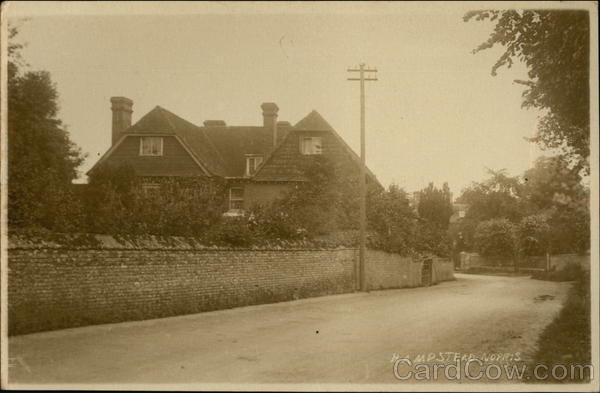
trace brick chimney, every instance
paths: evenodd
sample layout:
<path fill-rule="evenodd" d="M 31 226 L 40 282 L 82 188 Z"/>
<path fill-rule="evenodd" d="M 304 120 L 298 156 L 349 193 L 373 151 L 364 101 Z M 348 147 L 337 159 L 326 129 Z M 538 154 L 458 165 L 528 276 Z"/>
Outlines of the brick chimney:
<path fill-rule="evenodd" d="M 272 130 L 273 140 L 273 148 L 275 148 L 277 144 L 277 122 L 278 106 L 274 103 L 264 103 L 260 106 L 263 112 L 263 126 L 268 129 Z"/>
<path fill-rule="evenodd" d="M 120 137 L 122 132 L 131 126 L 132 112 L 133 101 L 125 97 L 111 97 L 112 123 L 112 146 L 116 143 Z"/>

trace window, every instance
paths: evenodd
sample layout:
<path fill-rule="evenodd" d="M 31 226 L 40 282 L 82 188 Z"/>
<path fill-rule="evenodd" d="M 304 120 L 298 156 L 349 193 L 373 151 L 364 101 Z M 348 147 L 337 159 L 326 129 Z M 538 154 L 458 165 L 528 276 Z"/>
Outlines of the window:
<path fill-rule="evenodd" d="M 231 187 L 229 191 L 229 210 L 243 210 L 244 202 L 244 189 L 240 187 Z"/>
<path fill-rule="evenodd" d="M 140 156 L 163 156 L 163 137 L 140 137 Z"/>
<path fill-rule="evenodd" d="M 303 155 L 311 155 L 322 154 L 322 137 L 300 137 L 300 150 Z"/>
<path fill-rule="evenodd" d="M 263 161 L 263 157 L 261 156 L 247 156 L 246 159 L 246 175 L 249 176 L 255 173 L 257 169 Z"/>

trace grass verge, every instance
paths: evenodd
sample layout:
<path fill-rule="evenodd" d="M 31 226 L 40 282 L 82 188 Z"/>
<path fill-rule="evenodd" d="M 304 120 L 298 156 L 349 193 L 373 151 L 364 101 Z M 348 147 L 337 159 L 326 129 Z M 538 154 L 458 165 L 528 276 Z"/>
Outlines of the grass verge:
<path fill-rule="evenodd" d="M 541 370 L 539 375 L 547 376 L 547 379 L 531 378 L 531 382 L 563 383 L 584 382 L 589 382 L 590 372 L 589 368 L 582 371 L 581 366 L 591 365 L 591 316 L 590 281 L 589 274 L 581 274 L 579 280 L 575 281 L 561 310 L 553 322 L 545 328 L 538 341 L 538 347 L 531 370 L 538 365 L 544 365 L 548 368 Z M 566 368 L 566 377 L 562 377 Z"/>

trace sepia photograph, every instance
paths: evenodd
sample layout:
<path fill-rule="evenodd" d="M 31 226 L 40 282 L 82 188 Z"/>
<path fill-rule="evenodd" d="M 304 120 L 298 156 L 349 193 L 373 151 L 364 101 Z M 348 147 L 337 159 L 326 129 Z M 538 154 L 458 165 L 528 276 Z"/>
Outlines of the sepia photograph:
<path fill-rule="evenodd" d="M 323 1 L 10 1 L 1 3 L 0 276 L 0 381 L 2 390 L 257 391 L 600 391 L 599 308 L 598 1 Z"/>

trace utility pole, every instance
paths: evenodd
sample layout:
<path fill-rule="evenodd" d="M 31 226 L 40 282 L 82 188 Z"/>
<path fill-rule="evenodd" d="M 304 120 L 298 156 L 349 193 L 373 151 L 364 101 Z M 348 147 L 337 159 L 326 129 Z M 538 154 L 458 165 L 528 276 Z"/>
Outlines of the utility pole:
<path fill-rule="evenodd" d="M 372 69 L 366 68 L 364 63 L 361 63 L 358 69 L 349 68 L 347 72 L 359 72 L 359 78 L 348 78 L 349 81 L 360 81 L 360 96 L 361 118 L 361 133 L 360 137 L 361 143 L 361 148 L 360 183 L 360 192 L 361 196 L 360 211 L 360 239 L 359 262 L 359 286 L 361 291 L 366 291 L 365 262 L 366 234 L 366 160 L 365 137 L 365 81 L 377 81 L 377 78 L 371 73 L 376 73 L 377 69 Z M 365 73 L 370 73 L 366 77 Z"/>

